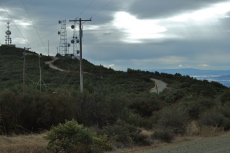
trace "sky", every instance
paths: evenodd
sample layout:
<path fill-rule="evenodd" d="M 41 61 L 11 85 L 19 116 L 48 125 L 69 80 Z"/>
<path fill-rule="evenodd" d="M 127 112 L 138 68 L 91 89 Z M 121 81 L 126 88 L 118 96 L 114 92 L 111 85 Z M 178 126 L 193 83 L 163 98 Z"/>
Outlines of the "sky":
<path fill-rule="evenodd" d="M 55 56 L 60 42 L 60 36 L 57 32 L 61 30 L 61 25 L 57 22 L 60 20 L 66 20 L 67 41 L 70 43 L 73 35 L 73 29 L 70 28 L 73 23 L 68 20 L 80 19 L 86 20 L 93 19 L 83 23 L 83 57 L 95 65 L 103 65 L 118 70 L 126 71 L 127 68 L 144 70 L 149 69 L 167 69 L 190 68 L 209 70 L 230 70 L 230 0 L 130 0 L 126 1 L 122 0 L 27 0 L 0 0 L 0 43 L 5 45 L 5 34 L 7 23 L 9 20 L 12 42 L 18 47 L 31 47 L 31 50 L 41 54 Z M 69 48 L 69 53 L 73 52 L 73 44 Z M 78 24 L 76 32 L 78 33 Z"/>

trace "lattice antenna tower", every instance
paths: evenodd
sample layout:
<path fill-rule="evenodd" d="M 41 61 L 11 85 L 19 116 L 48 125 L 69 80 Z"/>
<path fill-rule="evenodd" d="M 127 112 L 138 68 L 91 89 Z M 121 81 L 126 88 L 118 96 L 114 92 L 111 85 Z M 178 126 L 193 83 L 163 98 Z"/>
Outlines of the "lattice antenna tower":
<path fill-rule="evenodd" d="M 71 42 L 73 45 L 73 54 L 75 58 L 76 56 L 79 60 L 80 52 L 78 47 L 79 41 L 79 40 L 77 36 L 76 26 L 76 22 L 75 20 L 74 25 L 71 25 L 71 27 L 73 30 L 73 36 Z"/>
<path fill-rule="evenodd" d="M 7 25 L 7 29 L 5 33 L 6 33 L 5 40 L 5 44 L 10 45 L 12 42 L 12 40 L 10 36 L 11 34 L 10 27 L 10 23 L 8 20 Z"/>
<path fill-rule="evenodd" d="M 66 20 L 60 20 L 57 22 L 61 25 L 61 29 L 62 30 L 58 31 L 58 35 L 60 35 L 59 51 L 59 55 L 60 53 L 63 57 L 64 56 L 68 54 L 68 49 L 69 45 L 67 43 L 67 37 L 66 24 Z"/>

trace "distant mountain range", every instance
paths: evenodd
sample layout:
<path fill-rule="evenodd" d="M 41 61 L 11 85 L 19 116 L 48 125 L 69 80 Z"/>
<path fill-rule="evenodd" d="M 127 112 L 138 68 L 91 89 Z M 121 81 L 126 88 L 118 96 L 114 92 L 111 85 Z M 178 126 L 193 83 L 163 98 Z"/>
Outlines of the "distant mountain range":
<path fill-rule="evenodd" d="M 220 83 L 228 87 L 230 87 L 230 70 L 204 70 L 189 68 L 185 68 L 183 69 L 149 69 L 146 71 L 154 72 L 156 71 L 162 73 L 167 73 L 171 74 L 180 73 L 182 75 L 188 75 L 190 76 L 198 79 L 201 80 L 215 81 Z"/>
<path fill-rule="evenodd" d="M 182 69 L 150 69 L 147 71 L 153 72 L 157 71 L 160 72 L 172 74 L 179 73 L 182 75 L 196 76 L 197 75 L 230 75 L 230 70 L 204 70 L 189 68 L 184 68 Z"/>

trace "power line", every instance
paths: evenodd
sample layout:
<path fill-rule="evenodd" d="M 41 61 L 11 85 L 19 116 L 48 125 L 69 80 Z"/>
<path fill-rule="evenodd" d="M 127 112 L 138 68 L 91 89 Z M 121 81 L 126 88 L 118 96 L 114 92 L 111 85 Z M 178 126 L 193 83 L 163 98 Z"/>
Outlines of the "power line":
<path fill-rule="evenodd" d="M 95 0 L 93 0 L 88 4 L 90 5 L 86 6 L 86 7 L 83 11 L 82 10 L 78 16 L 81 16 L 79 15 L 83 14 L 83 12 L 87 10 L 92 4 Z"/>
<path fill-rule="evenodd" d="M 46 49 L 44 44 L 38 31 L 36 27 L 30 14 L 29 13 L 27 8 L 23 0 L 21 0 L 26 11 L 32 23 L 33 27 L 34 27 L 37 34 L 43 46 L 47 53 L 47 49 Z"/>
<path fill-rule="evenodd" d="M 94 17 L 97 16 L 97 15 L 100 11 L 106 7 L 115 0 L 111 0 L 108 2 L 103 6 L 95 13 Z"/>
<path fill-rule="evenodd" d="M 46 35 L 45 35 L 40 38 L 45 38 L 52 34 L 56 32 L 58 30 L 51 32 Z M 41 39 L 36 39 L 38 40 L 35 40 L 29 43 L 32 44 L 38 41 L 39 40 Z M 51 38 L 57 37 L 55 36 Z"/>

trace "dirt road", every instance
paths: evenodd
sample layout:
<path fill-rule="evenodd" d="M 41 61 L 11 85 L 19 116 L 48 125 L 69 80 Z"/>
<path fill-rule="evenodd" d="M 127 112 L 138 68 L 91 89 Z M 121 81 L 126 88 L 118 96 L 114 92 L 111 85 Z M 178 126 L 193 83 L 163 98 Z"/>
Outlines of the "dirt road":
<path fill-rule="evenodd" d="M 159 94 L 161 92 L 167 87 L 167 84 L 164 82 L 163 81 L 152 78 L 150 79 L 155 82 L 155 87 L 151 89 L 150 90 L 151 94 L 152 93 L 154 92 Z"/>
<path fill-rule="evenodd" d="M 58 66 L 53 65 L 53 62 L 58 59 L 57 57 L 53 57 L 52 61 L 46 61 L 45 64 L 47 64 L 51 67 L 50 68 L 61 71 L 65 71 L 64 70 L 57 67 Z"/>
<path fill-rule="evenodd" d="M 178 143 L 176 144 L 171 144 L 164 147 L 154 149 L 144 150 L 146 151 L 134 152 L 137 153 L 230 153 L 230 132 L 221 135 L 213 137 L 204 138 L 196 140 Z"/>

